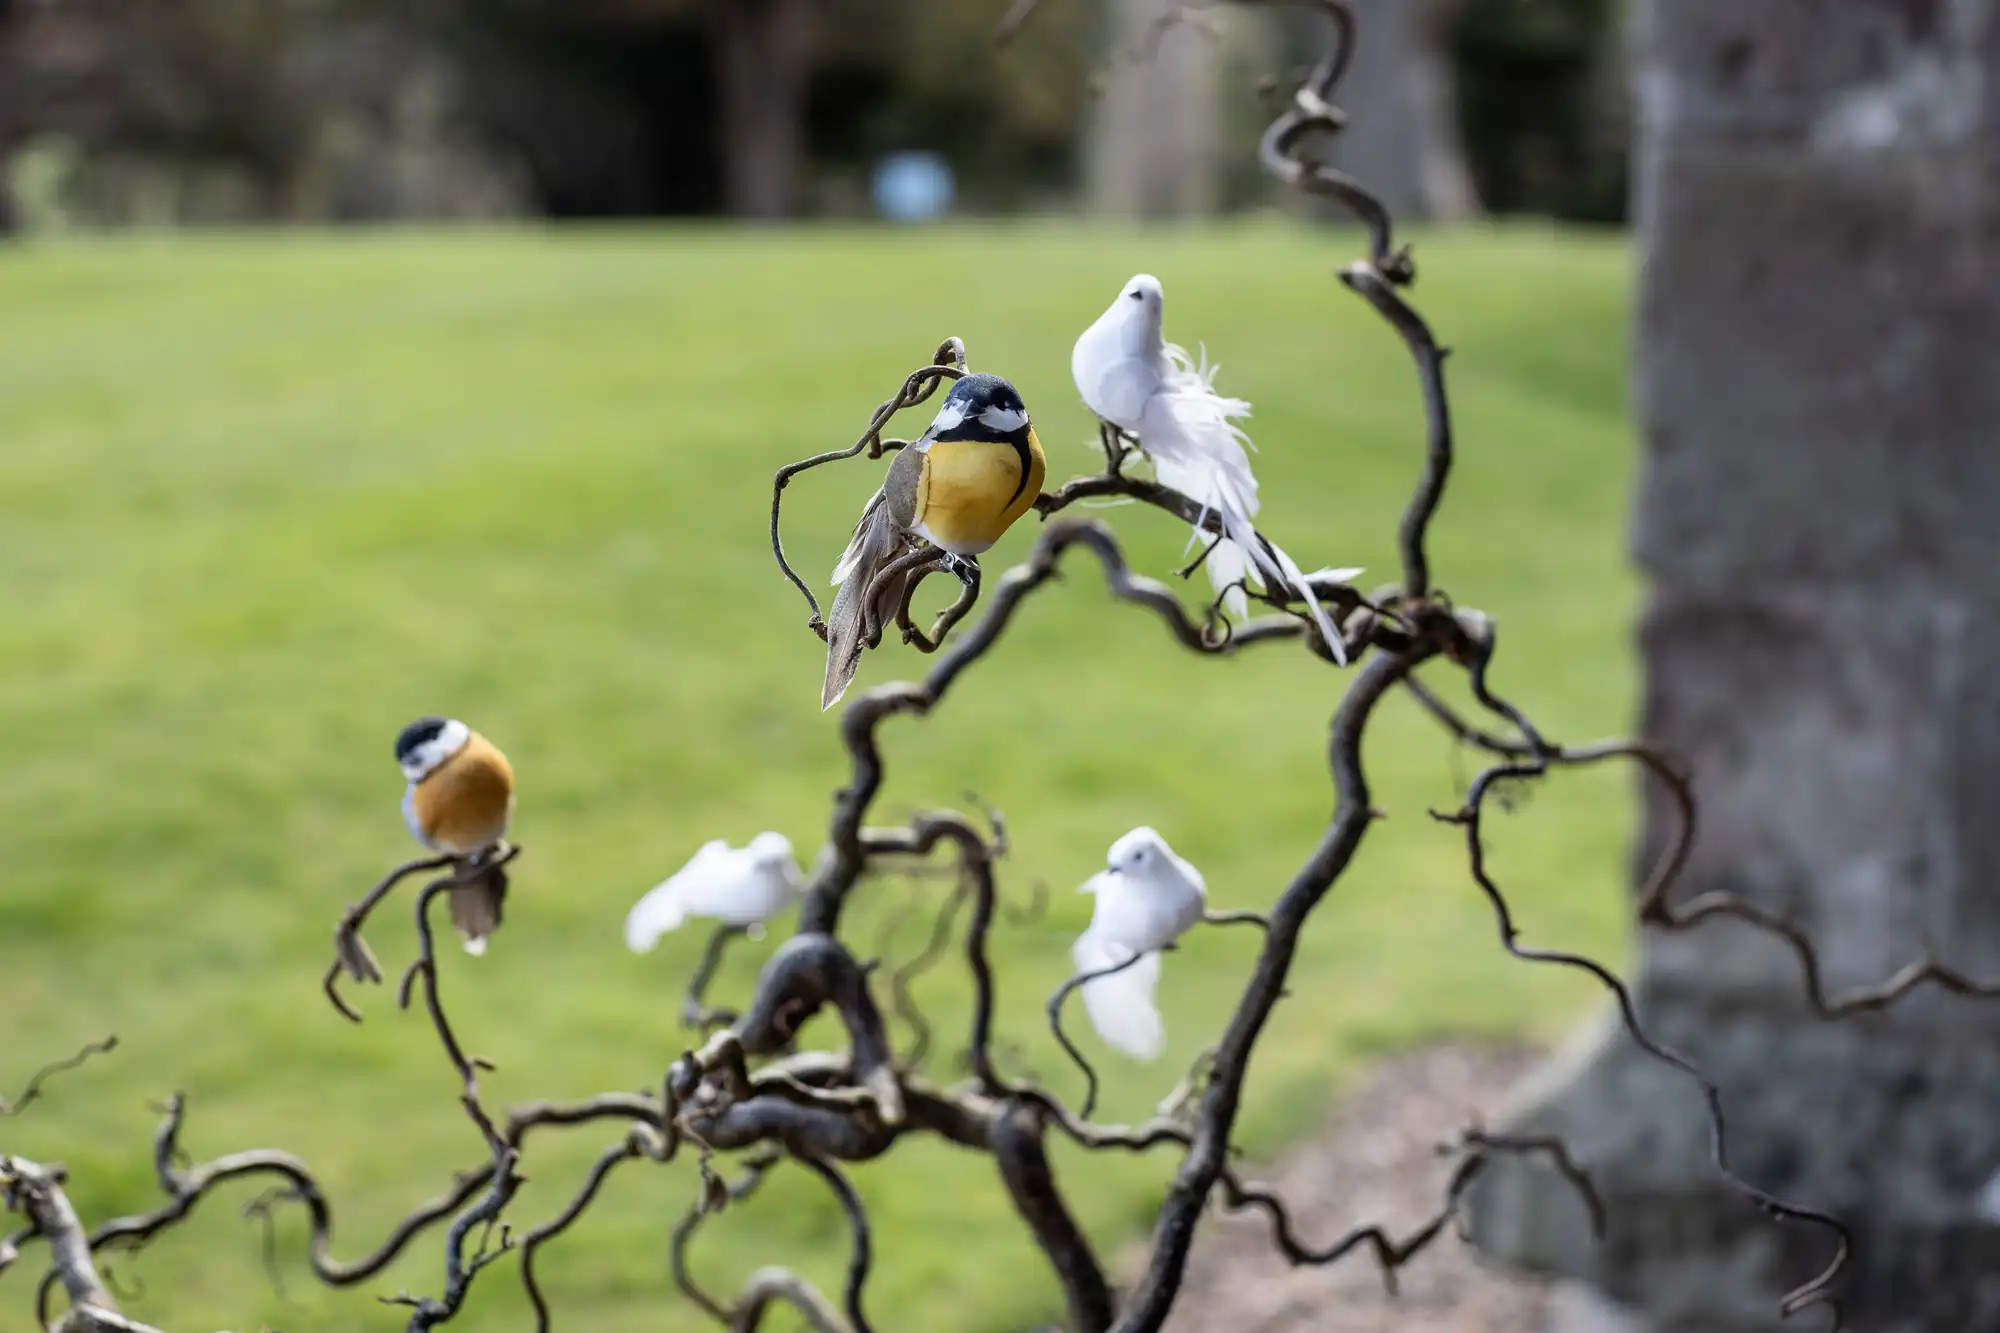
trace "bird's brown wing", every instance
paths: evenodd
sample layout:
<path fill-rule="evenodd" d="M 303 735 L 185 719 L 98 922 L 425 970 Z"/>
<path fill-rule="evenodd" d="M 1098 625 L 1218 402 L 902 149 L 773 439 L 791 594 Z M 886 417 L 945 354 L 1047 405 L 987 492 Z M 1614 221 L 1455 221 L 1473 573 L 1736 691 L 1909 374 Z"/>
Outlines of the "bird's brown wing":
<path fill-rule="evenodd" d="M 849 567 L 827 615 L 827 663 L 822 696 L 823 711 L 839 700 L 855 674 L 864 644 L 864 624 L 871 593 L 878 606 L 888 604 L 891 614 L 900 603 L 902 580 L 895 589 L 874 587 L 881 569 L 905 551 L 906 539 L 922 507 L 928 472 L 925 453 L 911 446 L 896 454 L 882 487 L 864 511 L 843 563 Z"/>
<path fill-rule="evenodd" d="M 921 512 L 928 472 L 928 453 L 911 445 L 899 452 L 889 468 L 881 493 L 889 513 L 903 530 L 907 531 L 913 528 Z"/>

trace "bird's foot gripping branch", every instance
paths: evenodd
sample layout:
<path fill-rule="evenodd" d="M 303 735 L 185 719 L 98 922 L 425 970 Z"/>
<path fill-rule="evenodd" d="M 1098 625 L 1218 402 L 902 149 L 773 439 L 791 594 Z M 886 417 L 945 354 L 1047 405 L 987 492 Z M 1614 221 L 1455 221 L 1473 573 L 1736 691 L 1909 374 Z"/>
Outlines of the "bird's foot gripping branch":
<path fill-rule="evenodd" d="M 307 1216 L 312 1273 L 335 1288 L 370 1281 L 423 1237 L 441 1240 L 433 1294 L 387 1296 L 419 1331 L 452 1321 L 480 1276 L 512 1260 L 540 1330 L 554 1322 L 536 1272 L 538 1256 L 589 1211 L 610 1175 L 632 1164 L 691 1164 L 692 1196 L 669 1241 L 668 1277 L 689 1303 L 735 1333 L 749 1333 L 784 1306 L 819 1333 L 869 1333 L 867 1286 L 878 1242 L 849 1172 L 884 1169 L 906 1138 L 924 1135 L 986 1156 L 1059 1287 L 1072 1333 L 1155 1333 L 1175 1303 L 1197 1226 L 1210 1202 L 1266 1215 L 1274 1247 L 1294 1264 L 1323 1265 L 1366 1250 L 1387 1280 L 1449 1228 L 1464 1192 L 1495 1153 L 1542 1155 L 1574 1181 L 1601 1229 L 1604 1206 L 1561 1142 L 1466 1132 L 1438 1212 L 1406 1237 L 1366 1224 L 1319 1243 L 1299 1235 L 1281 1198 L 1236 1174 L 1231 1143 L 1257 1041 L 1287 986 L 1302 931 L 1377 819 L 1362 758 L 1363 738 L 1384 698 L 1405 691 L 1454 736 L 1492 757 L 1460 807 L 1436 816 L 1463 835 L 1472 885 L 1512 956 L 1587 973 L 1610 992 L 1634 1042 L 1697 1084 L 1707 1099 L 1717 1172 L 1774 1216 L 1824 1229 L 1832 1262 L 1784 1301 L 1786 1313 L 1829 1300 L 1848 1241 L 1836 1220 L 1774 1198 L 1731 1174 L 1718 1092 L 1696 1067 L 1645 1032 L 1625 984 L 1594 959 L 1524 946 L 1484 856 L 1483 811 L 1502 786 L 1614 760 L 1638 764 L 1682 818 L 1638 901 L 1642 925 L 1674 930 L 1726 913 L 1787 941 L 1801 958 L 1814 1003 L 1830 1016 L 1881 1006 L 1927 981 L 1979 996 L 1994 990 L 1922 962 L 1859 996 L 1822 996 L 1812 944 L 1788 924 L 1718 895 L 1675 906 L 1670 894 L 1694 833 L 1694 794 L 1672 761 L 1635 742 L 1563 745 L 1491 685 L 1500 637 L 1489 616 L 1455 605 L 1436 587 L 1427 540 L 1454 462 L 1443 350 L 1405 296 L 1416 270 L 1375 197 L 1309 152 L 1346 124 L 1334 98 L 1355 46 L 1352 18 L 1341 0 L 1311 0 L 1330 23 L 1326 52 L 1261 141 L 1261 162 L 1280 181 L 1343 205 L 1366 226 L 1367 253 L 1338 274 L 1408 347 L 1427 409 L 1416 481 L 1399 523 L 1397 579 L 1364 596 L 1345 569 L 1308 574 L 1255 526 L 1256 492 L 1234 423 L 1240 407 L 1163 338 L 1159 283 L 1140 274 L 1077 344 L 1077 390 L 1104 422 L 1105 470 L 1043 491 L 1041 450 L 1013 385 L 971 372 L 955 338 L 880 405 L 855 444 L 783 468 L 774 485 L 770 540 L 830 652 L 823 698 L 830 704 L 892 623 L 932 664 L 923 679 L 867 689 L 839 717 L 850 773 L 833 801 L 825 850 L 801 878 L 786 847 L 714 848 L 711 859 L 757 875 L 764 908 L 721 921 L 683 1003 L 700 1044 L 644 1076 L 654 1089 L 490 1110 L 445 1006 L 430 916 L 436 900 L 478 885 L 488 896 L 453 914 L 471 942 L 497 926 L 512 775 L 461 723 L 424 718 L 399 740 L 412 831 L 440 855 L 401 866 L 341 919 L 325 991 L 345 1016 L 339 978 L 382 979 L 360 930 L 403 878 L 434 873 L 417 898 L 418 953 L 401 980 L 405 1008 L 419 983 L 480 1154 L 357 1259 L 334 1258 L 330 1197 L 306 1164 L 281 1151 L 249 1151 L 190 1166 L 180 1151 L 185 1101 L 166 1105 L 153 1153 L 162 1204 L 88 1229 L 66 1202 L 60 1170 L 0 1156 L 0 1200 L 27 1224 L 0 1244 L 1 1269 L 39 1240 L 51 1254 L 37 1297 L 42 1323 L 59 1284 L 83 1321 L 120 1319 L 91 1257 L 154 1239 L 232 1182 L 261 1183 L 250 1216 L 294 1204 Z M 1355 668 L 1326 733 L 1333 816 L 1292 877 L 1257 911 L 1209 910 L 1198 875 L 1149 829 L 1119 840 L 1071 978 L 1045 1002 L 1051 1028 L 1082 1069 L 1088 1092 L 1078 1109 L 1040 1080 L 1007 1069 L 1000 1020 L 1019 1011 L 988 957 L 987 938 L 1004 911 L 995 877 L 1007 840 L 998 818 L 928 810 L 895 827 L 868 823 L 884 777 L 883 724 L 936 710 L 1066 564 L 1093 562 L 1110 594 L 1164 629 L 1166 642 L 1208 658 L 1294 641 L 1329 665 Z M 1099 1029 L 1141 1053 L 1157 1040 L 1144 1018 L 1161 952 L 1196 924 L 1257 928 L 1259 953 L 1217 1038 L 1152 1120 L 1125 1126 L 1092 1120 L 1098 1077 L 1062 1031 L 1063 1001 L 1076 991 Z M 730 1297 L 696 1281 L 690 1245 L 700 1229 L 787 1167 L 818 1180 L 834 1197 L 852 1237 L 845 1279 L 832 1298 L 786 1267 L 760 1268 Z M 1052 1139 L 1089 1152 L 1165 1153 L 1177 1159 L 1138 1280 L 1117 1296 L 1068 1204 L 1048 1147 Z M 897 456 L 844 557 L 830 619 L 786 558 L 779 527 L 786 485 L 804 471 L 835 460 Z M 895 872 L 940 865 L 952 876 L 924 952 L 893 971 L 861 961 L 843 929 L 852 896 Z M 1192 614 L 1169 586 L 1132 569 L 1110 527 L 1063 511 L 1109 495 L 1128 498 L 1198 530 L 1204 550 L 1179 573 L 1208 569 L 1215 600 Z M 563 1206 L 537 1221 L 513 1216 L 531 1138 L 602 1125 L 613 1134 Z M 921 1071 L 931 1032 L 910 994 L 914 976 L 956 954 L 972 987 L 959 1082 L 939 1085 Z M 710 1006 L 706 993 L 724 949 L 772 912 L 797 902 L 798 920 L 739 1007 Z M 662 886 L 627 925 L 636 948 L 678 925 L 713 881 L 694 874 Z M 1047 521 L 1023 562 L 990 581 L 984 612 L 976 556 L 1031 508 Z M 925 578 L 949 570 L 964 590 L 927 630 L 918 629 L 911 604 Z M 925 403 L 950 383 L 937 417 L 916 441 L 884 436 L 896 412 Z M 1421 671 L 1461 673 L 1483 720 L 1461 716 L 1420 677 Z M 821 1015 L 839 1050 L 798 1050 L 797 1037 Z M 884 1015 L 883 995 L 918 1038 L 898 1053 Z M 474 815 L 453 816 L 438 777 L 478 798 Z M 1007 22 L 1026 22 L 1036 0 L 1019 0 Z"/>

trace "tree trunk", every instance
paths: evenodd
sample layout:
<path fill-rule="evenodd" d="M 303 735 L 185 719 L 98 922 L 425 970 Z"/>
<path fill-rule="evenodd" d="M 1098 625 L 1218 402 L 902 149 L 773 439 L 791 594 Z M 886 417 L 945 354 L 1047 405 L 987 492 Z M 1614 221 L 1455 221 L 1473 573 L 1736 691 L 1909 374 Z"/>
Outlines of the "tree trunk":
<path fill-rule="evenodd" d="M 807 84 L 819 23 L 816 0 L 717 0 L 711 11 L 722 139 L 725 205 L 735 216 L 768 220 L 791 216 L 796 210 L 802 154 Z"/>
<path fill-rule="evenodd" d="M 1087 193 L 1091 212 L 1125 217 L 1178 217 L 1203 215 L 1214 209 L 1218 183 L 1215 140 L 1218 45 L 1216 38 L 1172 18 L 1181 0 L 1111 0 L 1104 86 L 1093 117 L 1087 159 Z"/>
<path fill-rule="evenodd" d="M 1478 213 L 1480 205 L 1458 129 L 1456 94 L 1447 36 L 1460 0 L 1352 0 L 1359 49 L 1337 99 L 1349 115 L 1349 128 L 1335 141 L 1330 160 L 1372 190 L 1398 219 L 1460 220 Z M 1317 56 L 1323 38 L 1324 21 L 1313 16 L 1310 51 Z"/>
<path fill-rule="evenodd" d="M 1802 927 L 1817 947 L 1829 992 L 1879 983 L 1924 954 L 1975 978 L 2000 978 L 2000 374 L 2000 0 L 1813 4 L 1647 0 L 1638 16 L 1640 296 L 1637 389 L 1645 451 L 1634 542 L 1652 592 L 1639 640 L 1646 670 L 1643 733 L 1688 763 L 1701 807 L 1700 836 L 1675 900 L 1725 890 Z M 1856 1233 L 1845 1298 L 1851 1327 L 1874 1333 L 1968 1333 L 2000 1327 L 2000 1229 L 1977 1216 L 1976 1196 L 2000 1167 L 2000 1007 L 1923 988 L 1880 1015 L 1827 1023 L 1806 1008 L 1798 960 L 1769 937 L 1723 919 L 1691 931 L 1642 937 L 1638 981 L 1642 1019 L 1661 1040 L 1695 1058 L 1721 1086 L 1738 1171 L 1771 1192 L 1837 1213 Z M 1529 1091 L 1511 1127 L 1564 1135 L 1606 1198 L 1612 1234 L 1596 1247 L 1562 1182 L 1510 1163 L 1493 1170 L 1473 1201 L 1475 1242 L 1513 1264 L 1589 1280 L 1657 1328 L 1715 1333 L 1779 1327 L 1778 1296 L 1828 1263 L 1833 1242 L 1814 1227 L 1776 1223 L 1718 1185 L 1695 1092 L 1607 1026 Z M 1662 847 L 1671 809 L 1649 789 L 1641 860 Z"/>

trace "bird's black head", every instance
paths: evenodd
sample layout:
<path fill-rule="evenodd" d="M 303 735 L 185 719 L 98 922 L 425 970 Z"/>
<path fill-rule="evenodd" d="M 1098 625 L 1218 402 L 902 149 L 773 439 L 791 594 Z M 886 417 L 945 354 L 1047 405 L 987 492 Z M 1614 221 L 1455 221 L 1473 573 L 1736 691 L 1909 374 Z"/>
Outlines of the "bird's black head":
<path fill-rule="evenodd" d="M 395 744 L 395 758 L 400 763 L 405 762 L 422 747 L 438 738 L 448 725 L 448 720 L 442 717 L 428 716 L 412 722 L 401 730 Z"/>
<path fill-rule="evenodd" d="M 952 387 L 932 426 L 933 438 L 941 440 L 983 440 L 1013 442 L 1025 439 L 1029 426 L 1028 413 L 1018 392 L 1008 380 L 992 374 L 976 373 L 961 377 Z"/>
<path fill-rule="evenodd" d="M 411 723 L 399 733 L 395 748 L 397 762 L 410 781 L 419 782 L 460 751 L 470 741 L 471 733 L 467 725 L 453 719 L 429 716 Z"/>

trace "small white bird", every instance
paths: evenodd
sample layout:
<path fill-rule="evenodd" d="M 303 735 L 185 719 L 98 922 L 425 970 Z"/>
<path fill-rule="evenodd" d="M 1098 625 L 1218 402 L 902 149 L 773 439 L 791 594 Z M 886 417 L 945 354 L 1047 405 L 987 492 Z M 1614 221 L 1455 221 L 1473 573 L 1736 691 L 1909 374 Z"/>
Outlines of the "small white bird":
<path fill-rule="evenodd" d="M 1344 641 L 1294 561 L 1273 543 L 1260 542 L 1253 523 L 1259 507 L 1258 486 L 1245 451 L 1248 437 L 1234 422 L 1250 413 L 1248 401 L 1217 395 L 1205 354 L 1198 366 L 1181 347 L 1164 341 L 1163 291 L 1157 278 L 1142 273 L 1131 279 L 1106 311 L 1078 338 L 1072 353 L 1072 375 L 1085 404 L 1100 418 L 1137 435 L 1141 450 L 1152 460 L 1159 480 L 1218 513 L 1225 535 L 1204 562 L 1218 592 L 1245 578 L 1286 583 L 1301 590 L 1315 622 L 1337 660 L 1345 664 Z M 1224 597 L 1228 613 L 1239 618 L 1247 613 L 1247 600 L 1238 588 Z"/>
<path fill-rule="evenodd" d="M 1203 918 L 1206 903 L 1204 879 L 1194 866 L 1173 852 L 1157 831 L 1143 825 L 1122 836 L 1109 849 L 1106 869 L 1093 876 L 1079 891 L 1096 895 L 1092 921 L 1072 947 L 1078 975 L 1103 971 L 1138 956 L 1137 963 L 1081 985 L 1082 999 L 1094 1027 L 1109 1044 L 1138 1059 L 1151 1060 L 1160 1055 L 1164 1028 L 1153 997 L 1160 971 L 1160 952 Z"/>
<path fill-rule="evenodd" d="M 802 878 L 789 840 L 777 832 L 758 833 L 744 849 L 733 849 L 720 839 L 704 843 L 682 869 L 644 895 L 629 912 L 625 927 L 626 943 L 635 952 L 650 952 L 662 934 L 678 929 L 688 917 L 706 917 L 737 926 L 754 926 L 776 915 L 802 895 Z"/>

